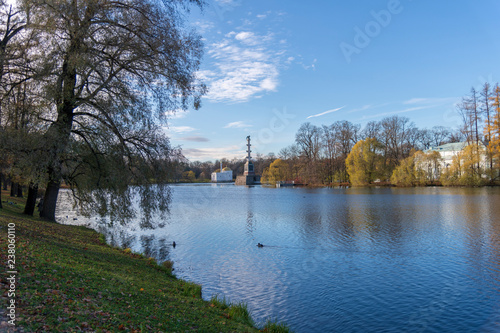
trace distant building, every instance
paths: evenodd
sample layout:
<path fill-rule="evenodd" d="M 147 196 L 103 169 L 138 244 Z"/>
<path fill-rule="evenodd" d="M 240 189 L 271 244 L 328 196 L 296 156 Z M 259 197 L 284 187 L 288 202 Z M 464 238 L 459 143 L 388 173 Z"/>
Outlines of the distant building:
<path fill-rule="evenodd" d="M 246 158 L 247 160 L 244 166 L 244 174 L 241 176 L 237 176 L 236 180 L 235 185 L 252 185 L 261 184 L 261 176 L 255 174 L 253 162 L 251 160 L 251 149 L 250 136 L 247 136 L 247 154 L 248 154 Z"/>
<path fill-rule="evenodd" d="M 442 159 L 441 164 L 442 167 L 445 168 L 449 167 L 453 163 L 453 158 L 459 154 L 468 144 L 467 142 L 457 142 L 455 143 L 450 143 L 444 144 L 436 147 L 432 147 L 429 149 L 422 152 L 426 153 L 430 153 L 435 151 L 439 152 Z M 486 156 L 482 156 L 481 160 L 481 164 L 485 165 Z M 480 142 L 480 148 L 484 151 L 486 151 L 486 147 Z"/>
<path fill-rule="evenodd" d="M 228 182 L 232 182 L 233 180 L 233 171 L 229 168 L 228 167 L 222 168 L 222 163 L 221 161 L 220 168 L 221 169 L 214 171 L 211 175 L 211 181 L 215 183 Z"/>
<path fill-rule="evenodd" d="M 469 144 L 466 142 L 457 142 L 455 143 L 449 143 L 434 147 L 424 151 L 423 152 L 427 154 L 435 151 L 439 152 L 442 159 L 441 163 L 442 167 L 449 167 L 452 163 L 454 157 L 465 148 Z"/>
<path fill-rule="evenodd" d="M 454 158 L 460 154 L 469 144 L 466 142 L 459 142 L 455 143 L 449 143 L 434 147 L 424 151 L 423 150 L 424 156 L 419 158 L 417 162 L 419 169 L 425 172 L 428 180 L 434 181 L 439 180 L 443 172 L 449 168 L 453 163 Z M 486 147 L 480 142 L 479 147 L 480 158 L 479 163 L 481 168 L 486 169 L 487 164 Z M 438 153 L 438 157 L 431 155 Z"/>

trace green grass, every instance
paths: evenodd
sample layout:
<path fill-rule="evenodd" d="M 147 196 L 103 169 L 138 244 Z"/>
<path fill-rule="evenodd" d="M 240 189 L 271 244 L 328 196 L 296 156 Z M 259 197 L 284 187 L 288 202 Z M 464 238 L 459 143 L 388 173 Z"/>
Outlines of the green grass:
<path fill-rule="evenodd" d="M 263 332 L 272 333 L 288 333 L 292 332 L 286 324 L 281 322 L 268 320 L 265 325 L 263 329 Z"/>
<path fill-rule="evenodd" d="M 230 318 L 247 325 L 253 326 L 254 324 L 247 306 L 246 304 L 241 302 L 239 303 L 231 303 L 224 295 L 221 299 L 219 295 L 215 295 L 211 298 L 210 302 L 212 306 L 217 307 L 223 310 L 227 310 L 227 314 L 228 318 Z"/>
<path fill-rule="evenodd" d="M 14 222 L 16 226 L 16 258 L 17 280 L 16 301 L 20 312 L 17 324 L 25 328 L 27 332 L 185 332 L 259 332 L 251 324 L 250 316 L 245 305 L 239 304 L 222 307 L 201 299 L 201 286 L 178 279 L 171 274 L 172 266 L 157 265 L 156 261 L 140 255 L 103 244 L 101 235 L 87 228 L 63 225 L 21 215 L 25 199 L 11 198 L 2 193 L 4 208 L 0 210 L 0 257 L 3 263 L 7 262 L 7 225 Z M 16 203 L 7 204 L 5 200 Z"/>
<path fill-rule="evenodd" d="M 248 325 L 252 325 L 254 324 L 251 318 L 250 313 L 246 304 L 241 302 L 235 304 L 231 304 L 228 309 L 228 313 L 229 317 L 240 322 Z"/>

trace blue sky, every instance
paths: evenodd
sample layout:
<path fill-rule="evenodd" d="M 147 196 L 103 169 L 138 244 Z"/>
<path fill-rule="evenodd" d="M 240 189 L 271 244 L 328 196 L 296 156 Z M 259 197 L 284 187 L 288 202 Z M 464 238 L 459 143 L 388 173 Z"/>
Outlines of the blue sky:
<path fill-rule="evenodd" d="M 315 125 L 328 125 L 338 120 L 346 120 L 363 125 L 393 115 L 407 116 L 421 129 L 437 125 L 455 128 L 460 122 L 455 105 L 473 86 L 479 88 L 486 80 L 493 84 L 500 80 L 500 45 L 497 34 L 500 29 L 500 2 L 491 0 L 445 2 L 417 0 L 360 1 L 232 0 L 208 0 L 208 4 L 202 12 L 195 8 L 187 18 L 204 38 L 205 53 L 199 76 L 210 87 L 200 110 L 177 113 L 170 118 L 168 131 L 173 145 L 182 145 L 184 155 L 192 161 L 225 158 L 245 158 L 245 137 L 251 134 L 254 154 L 276 152 L 294 142 L 295 133 L 301 124 L 308 121 Z"/>

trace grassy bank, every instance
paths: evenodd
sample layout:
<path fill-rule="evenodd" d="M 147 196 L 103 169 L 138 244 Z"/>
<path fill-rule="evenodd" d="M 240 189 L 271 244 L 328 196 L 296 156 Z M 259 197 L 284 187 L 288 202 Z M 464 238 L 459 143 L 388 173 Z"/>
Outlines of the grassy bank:
<path fill-rule="evenodd" d="M 154 260 L 104 244 L 102 236 L 95 231 L 82 227 L 68 226 L 27 217 L 22 215 L 22 201 L 2 195 L 4 208 L 0 210 L 0 256 L 4 265 L 7 261 L 7 230 L 9 223 L 15 223 L 17 285 L 15 297 L 18 311 L 17 325 L 25 328 L 26 332 L 78 332 L 82 331 L 109 332 L 259 332 L 252 324 L 251 319 L 237 311 L 236 306 L 201 300 L 201 286 L 178 279 L 172 275 L 169 268 L 157 264 Z M 278 329 L 270 323 L 260 332 L 286 332 L 287 330 Z M 4 272 L 2 281 L 5 289 L 6 276 Z"/>

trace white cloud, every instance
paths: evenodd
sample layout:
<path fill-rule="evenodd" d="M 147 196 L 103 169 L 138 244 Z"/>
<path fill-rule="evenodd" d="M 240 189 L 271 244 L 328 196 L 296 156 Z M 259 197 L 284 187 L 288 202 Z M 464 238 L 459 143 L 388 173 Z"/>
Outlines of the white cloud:
<path fill-rule="evenodd" d="M 200 142 L 208 142 L 211 140 L 205 137 L 197 136 L 190 136 L 188 137 L 183 137 L 178 140 L 182 140 L 185 141 Z"/>
<path fill-rule="evenodd" d="M 186 115 L 190 112 L 186 110 L 177 109 L 179 110 L 170 110 L 165 112 L 165 116 L 169 119 L 178 119 L 186 117 Z"/>
<path fill-rule="evenodd" d="M 245 155 L 245 151 L 240 148 L 242 147 L 235 145 L 230 146 L 211 148 L 183 148 L 182 152 L 185 157 L 192 161 L 198 160 L 202 160 L 202 161 L 219 159 L 224 158 L 231 159 L 235 158 L 239 158 L 243 159 Z"/>
<path fill-rule="evenodd" d="M 223 127 L 226 128 L 245 128 L 252 127 L 252 125 L 246 124 L 242 121 L 238 121 L 236 122 L 232 122 Z"/>
<path fill-rule="evenodd" d="M 167 130 L 169 132 L 180 134 L 196 131 L 196 129 L 192 127 L 188 126 L 169 126 Z"/>
<path fill-rule="evenodd" d="M 359 108 L 353 109 L 348 111 L 348 113 L 358 112 L 360 111 L 364 111 L 374 107 L 378 107 L 377 106 L 369 105 L 365 105 Z"/>
<path fill-rule="evenodd" d="M 318 114 L 308 116 L 306 119 L 312 118 L 315 117 L 323 116 L 323 115 L 331 113 L 336 112 L 344 108 L 345 106 L 338 108 L 329 110 Z"/>
<path fill-rule="evenodd" d="M 236 2 L 233 0 L 214 0 L 218 3 L 222 5 L 232 5 Z"/>
<path fill-rule="evenodd" d="M 238 33 L 233 37 L 237 40 L 249 45 L 257 45 L 259 42 L 259 40 L 257 36 L 252 32 L 245 31 L 243 32 Z"/>
<path fill-rule="evenodd" d="M 282 51 L 273 49 L 273 34 L 259 35 L 251 31 L 246 30 L 238 32 L 230 32 L 220 41 L 210 44 L 207 53 L 213 61 L 213 68 L 198 72 L 198 77 L 204 80 L 210 89 L 206 97 L 210 100 L 218 102 L 244 102 L 254 98 L 258 98 L 266 93 L 276 91 L 278 83 L 280 61 L 283 56 Z"/>
<path fill-rule="evenodd" d="M 440 105 L 444 104 L 455 103 L 456 102 L 458 98 L 454 97 L 449 97 L 451 98 L 413 98 L 409 100 L 403 102 L 403 104 L 433 104 Z"/>
<path fill-rule="evenodd" d="M 410 112 L 419 110 L 428 109 L 434 107 L 433 105 L 429 106 L 424 106 L 408 108 L 401 110 L 389 112 L 386 112 L 374 115 L 367 116 L 363 116 L 362 119 L 368 119 L 381 117 Z"/>
<path fill-rule="evenodd" d="M 215 26 L 216 25 L 212 22 L 204 20 L 200 20 L 195 22 L 194 25 L 200 33 L 204 34 L 205 33 L 208 31 L 212 30 Z"/>

